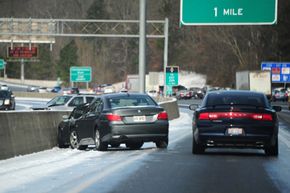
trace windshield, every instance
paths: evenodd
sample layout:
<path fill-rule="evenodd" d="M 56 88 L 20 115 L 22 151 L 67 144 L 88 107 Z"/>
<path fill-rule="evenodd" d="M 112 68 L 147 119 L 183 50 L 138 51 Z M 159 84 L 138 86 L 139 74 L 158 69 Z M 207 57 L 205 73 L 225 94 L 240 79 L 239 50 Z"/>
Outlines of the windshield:
<path fill-rule="evenodd" d="M 109 98 L 108 101 L 110 108 L 118 108 L 130 106 L 156 106 L 156 104 L 150 97 L 146 96 L 135 96 L 129 95 L 131 96 L 121 96 Z"/>
<path fill-rule="evenodd" d="M 58 96 L 54 98 L 46 104 L 48 105 L 46 106 L 57 106 L 64 105 L 73 97 L 71 96 Z"/>

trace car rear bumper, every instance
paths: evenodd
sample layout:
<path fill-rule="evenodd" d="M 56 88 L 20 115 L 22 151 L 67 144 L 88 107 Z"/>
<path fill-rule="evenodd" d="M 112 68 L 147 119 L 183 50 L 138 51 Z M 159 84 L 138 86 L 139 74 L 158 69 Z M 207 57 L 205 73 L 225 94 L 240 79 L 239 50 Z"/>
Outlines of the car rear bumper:
<path fill-rule="evenodd" d="M 168 123 L 164 122 L 161 123 L 155 124 L 148 124 L 120 125 L 111 125 L 110 132 L 109 132 L 101 139 L 105 142 L 115 142 L 122 143 L 128 141 L 141 141 L 145 142 L 163 140 L 168 139 Z"/>
<path fill-rule="evenodd" d="M 264 134 L 266 133 L 260 134 L 259 133 L 253 134 L 247 134 L 236 136 L 231 136 L 224 133 L 200 133 L 197 129 L 194 135 L 194 136 L 197 142 L 203 146 L 208 147 L 224 147 L 255 148 L 263 148 L 269 146 L 274 145 L 277 135 L 273 133 L 271 134 Z"/>

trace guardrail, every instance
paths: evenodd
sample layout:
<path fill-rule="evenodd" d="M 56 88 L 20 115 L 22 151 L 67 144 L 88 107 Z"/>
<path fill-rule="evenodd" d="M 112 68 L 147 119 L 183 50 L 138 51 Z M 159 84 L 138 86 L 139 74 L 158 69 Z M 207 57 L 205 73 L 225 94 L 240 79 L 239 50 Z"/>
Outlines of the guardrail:
<path fill-rule="evenodd" d="M 58 125 L 61 121 L 63 115 L 67 115 L 71 112 L 65 111 L 23 111 L 19 112 L 15 111 L 9 111 L 7 112 L 0 112 L 0 160 L 10 158 L 15 156 L 27 154 L 53 148 L 53 147 L 57 146 L 57 139 Z M 160 102 L 160 106 L 162 106 L 167 112 L 170 120 L 174 119 L 179 117 L 179 111 L 176 99 L 169 99 L 165 102 Z M 43 98 L 47 98 L 47 96 Z"/>

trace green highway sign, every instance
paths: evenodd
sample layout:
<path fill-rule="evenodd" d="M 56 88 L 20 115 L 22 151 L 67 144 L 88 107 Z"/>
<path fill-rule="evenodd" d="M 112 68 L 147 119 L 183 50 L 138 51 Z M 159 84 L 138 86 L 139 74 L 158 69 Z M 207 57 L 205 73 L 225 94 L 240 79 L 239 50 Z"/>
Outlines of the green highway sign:
<path fill-rule="evenodd" d="M 70 70 L 70 81 L 73 82 L 91 82 L 91 76 L 92 72 L 91 67 L 71 67 Z"/>
<path fill-rule="evenodd" d="M 178 85 L 178 77 L 179 67 L 177 66 L 167 66 L 166 69 L 166 86 L 174 86 Z"/>
<path fill-rule="evenodd" d="M 277 14 L 278 0 L 181 0 L 180 11 L 180 23 L 183 25 L 269 25 L 277 23 Z"/>
<path fill-rule="evenodd" d="M 4 69 L 4 65 L 7 63 L 2 59 L 0 59 L 0 69 Z"/>

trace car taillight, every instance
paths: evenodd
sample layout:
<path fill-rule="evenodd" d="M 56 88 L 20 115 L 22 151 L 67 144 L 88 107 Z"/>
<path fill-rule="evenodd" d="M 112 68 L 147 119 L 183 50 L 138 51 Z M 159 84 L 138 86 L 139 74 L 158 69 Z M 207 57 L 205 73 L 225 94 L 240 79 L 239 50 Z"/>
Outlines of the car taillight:
<path fill-rule="evenodd" d="M 168 114 L 164 111 L 160 113 L 159 113 L 157 117 L 158 120 L 168 120 Z"/>
<path fill-rule="evenodd" d="M 109 121 L 122 121 L 122 117 L 118 115 L 114 114 L 107 114 L 106 116 Z"/>
<path fill-rule="evenodd" d="M 252 114 L 252 119 L 259 120 L 272 121 L 273 119 L 272 115 L 270 114 Z"/>
<path fill-rule="evenodd" d="M 201 120 L 211 120 L 224 119 L 228 119 L 245 118 L 257 120 L 272 121 L 273 119 L 272 115 L 271 114 L 259 113 L 253 113 L 235 112 L 212 112 L 210 113 L 200 113 L 198 119 Z"/>

